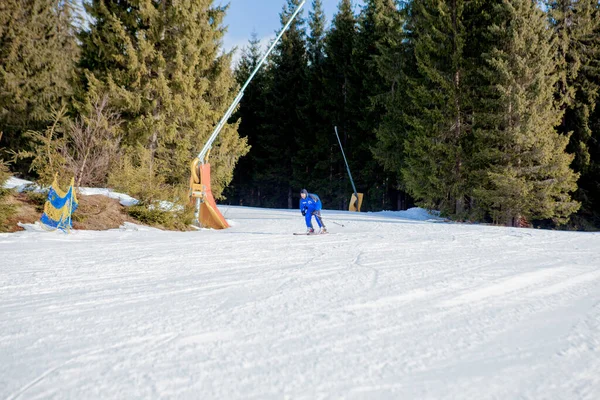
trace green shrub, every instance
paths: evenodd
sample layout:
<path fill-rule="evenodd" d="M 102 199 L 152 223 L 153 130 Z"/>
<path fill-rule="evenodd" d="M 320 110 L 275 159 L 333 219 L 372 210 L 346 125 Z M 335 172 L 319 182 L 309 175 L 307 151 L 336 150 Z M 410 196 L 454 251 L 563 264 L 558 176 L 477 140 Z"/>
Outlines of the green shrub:
<path fill-rule="evenodd" d="M 145 224 L 152 226 L 156 226 L 170 230 L 188 230 L 194 219 L 194 211 L 193 207 L 187 206 L 183 206 L 179 204 L 173 204 L 173 209 L 165 209 L 158 206 L 158 202 L 156 205 L 149 205 L 141 203 L 127 208 L 128 215 L 137 220 Z"/>
<path fill-rule="evenodd" d="M 59 181 L 58 183 L 62 186 L 68 185 L 71 176 L 65 165 L 65 159 L 61 149 L 65 147 L 66 139 L 64 135 L 64 125 L 66 118 L 66 107 L 63 106 L 60 110 L 53 111 L 53 123 L 47 127 L 44 132 L 36 131 L 27 131 L 23 136 L 32 144 L 32 150 L 28 151 L 22 150 L 17 152 L 11 151 L 15 162 L 20 160 L 31 159 L 30 171 L 34 171 L 39 177 L 37 181 L 43 185 L 50 185 L 54 180 L 56 174 L 58 174 Z"/>
<path fill-rule="evenodd" d="M 48 189 L 42 191 L 36 190 L 37 186 L 28 185 L 23 192 L 26 196 L 29 202 L 33 204 L 38 212 L 42 212 L 44 210 L 44 206 L 48 198 Z"/>
<path fill-rule="evenodd" d="M 194 209 L 189 203 L 187 186 L 167 184 L 163 178 L 155 173 L 152 156 L 150 150 L 140 147 L 129 149 L 109 174 L 109 184 L 115 191 L 126 193 L 140 201 L 137 205 L 129 207 L 127 212 L 133 218 L 143 223 L 160 227 L 171 230 L 188 230 L 194 219 Z M 160 204 L 172 204 L 167 209 Z"/>
<path fill-rule="evenodd" d="M 8 204 L 8 200 L 11 196 L 12 190 L 3 188 L 3 185 L 11 176 L 6 163 L 0 160 L 0 231 L 6 231 L 8 227 L 6 225 L 7 220 L 16 213 L 16 208 L 13 204 Z"/>
<path fill-rule="evenodd" d="M 150 225 L 166 225 L 170 222 L 170 218 L 169 213 L 156 208 L 149 208 L 145 205 L 141 204 L 142 205 L 138 205 L 130 206 L 127 210 L 128 214 L 135 219 L 143 223 Z"/>

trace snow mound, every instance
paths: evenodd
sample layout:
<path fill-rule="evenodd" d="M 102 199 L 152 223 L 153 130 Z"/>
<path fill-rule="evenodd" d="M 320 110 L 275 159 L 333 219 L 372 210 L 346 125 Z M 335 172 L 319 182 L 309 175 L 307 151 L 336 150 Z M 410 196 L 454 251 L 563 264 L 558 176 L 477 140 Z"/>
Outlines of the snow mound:
<path fill-rule="evenodd" d="M 30 181 L 25 180 L 13 177 L 11 177 L 4 183 L 3 187 L 7 189 L 13 189 L 18 192 L 22 192 L 28 190 L 30 190 L 38 192 L 43 191 L 42 187 Z"/>
<path fill-rule="evenodd" d="M 129 231 L 127 232 L 136 231 L 161 231 L 160 229 L 152 227 L 137 224 L 129 222 L 125 222 L 117 229 L 112 229 L 108 231 Z"/>
<path fill-rule="evenodd" d="M 36 221 L 36 222 L 32 224 L 28 223 L 24 223 L 18 222 L 17 225 L 25 230 L 25 231 L 30 232 L 47 232 L 47 230 L 43 229 L 43 228 L 40 223 Z"/>
<path fill-rule="evenodd" d="M 444 219 L 439 217 L 439 211 L 429 211 L 425 209 L 417 207 L 414 207 L 407 210 L 401 211 L 385 211 L 379 212 L 376 214 L 387 217 L 407 219 L 411 220 L 424 221 L 444 221 Z"/>
<path fill-rule="evenodd" d="M 136 199 L 126 194 L 115 192 L 110 189 L 104 188 L 97 188 L 81 187 L 77 190 L 80 194 L 89 196 L 94 195 L 102 195 L 119 200 L 120 204 L 127 207 L 128 206 L 136 205 L 139 202 Z"/>
<path fill-rule="evenodd" d="M 3 187 L 8 189 L 15 188 L 29 184 L 33 183 L 32 182 L 17 178 L 13 177 L 11 177 L 4 183 Z"/>
<path fill-rule="evenodd" d="M 52 233 L 64 234 L 68 232 L 66 232 L 60 229 L 45 228 L 39 221 L 37 221 L 33 223 L 23 223 L 19 222 L 16 224 L 25 230 L 23 231 L 29 232 Z M 74 232 L 76 230 L 70 229 L 69 232 L 70 233 Z"/>

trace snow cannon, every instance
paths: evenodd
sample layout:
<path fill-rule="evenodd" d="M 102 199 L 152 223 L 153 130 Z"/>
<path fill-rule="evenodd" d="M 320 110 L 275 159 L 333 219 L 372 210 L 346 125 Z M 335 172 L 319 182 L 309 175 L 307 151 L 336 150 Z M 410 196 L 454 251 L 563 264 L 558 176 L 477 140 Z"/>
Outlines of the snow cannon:
<path fill-rule="evenodd" d="M 200 163 L 200 160 L 196 158 L 191 164 L 190 191 L 190 200 L 196 203 L 196 216 L 199 226 L 216 229 L 224 229 L 230 227 L 217 207 L 216 203 L 211 190 L 210 175 L 210 163 Z"/>
<path fill-rule="evenodd" d="M 303 0 L 298 6 L 291 17 L 286 24 L 246 81 L 218 124 L 208 139 L 201 151 L 191 164 L 190 189 L 190 199 L 196 203 L 196 218 L 200 226 L 218 229 L 224 229 L 230 227 L 218 209 L 211 191 L 210 178 L 210 165 L 208 162 L 208 157 L 213 144 L 219 133 L 231 116 L 242 98 L 245 90 L 251 81 L 268 57 L 305 4 L 306 0 Z"/>
<path fill-rule="evenodd" d="M 363 200 L 363 193 L 353 193 L 350 200 L 349 207 L 349 211 L 354 212 L 360 212 L 361 207 Z"/>

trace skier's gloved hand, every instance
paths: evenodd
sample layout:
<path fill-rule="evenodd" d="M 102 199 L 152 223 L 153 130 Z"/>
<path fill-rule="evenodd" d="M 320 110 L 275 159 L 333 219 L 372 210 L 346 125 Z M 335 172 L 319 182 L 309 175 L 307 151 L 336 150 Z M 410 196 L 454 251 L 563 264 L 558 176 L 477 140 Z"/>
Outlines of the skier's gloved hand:
<path fill-rule="evenodd" d="M 305 216 L 307 211 L 304 207 L 301 211 L 303 217 L 304 216 Z"/>

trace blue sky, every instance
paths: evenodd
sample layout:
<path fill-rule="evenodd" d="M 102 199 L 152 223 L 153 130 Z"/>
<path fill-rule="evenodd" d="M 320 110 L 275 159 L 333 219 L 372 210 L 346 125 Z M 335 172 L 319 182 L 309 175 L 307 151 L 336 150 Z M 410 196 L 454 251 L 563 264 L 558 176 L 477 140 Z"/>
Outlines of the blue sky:
<path fill-rule="evenodd" d="M 229 28 L 224 39 L 224 49 L 229 50 L 235 46 L 239 48 L 246 46 L 254 30 L 265 45 L 270 38 L 274 38 L 277 32 L 281 29 L 280 14 L 287 0 L 216 0 L 215 4 L 225 4 L 229 3 L 229 8 L 224 23 Z M 337 11 L 340 0 L 322 0 L 323 6 L 327 19 L 327 27 L 330 24 L 333 16 Z M 307 0 L 302 12 L 304 17 L 308 18 L 308 12 L 312 10 L 312 4 L 313 0 Z M 361 0 L 353 0 L 355 12 L 359 12 L 359 6 L 363 4 Z"/>

